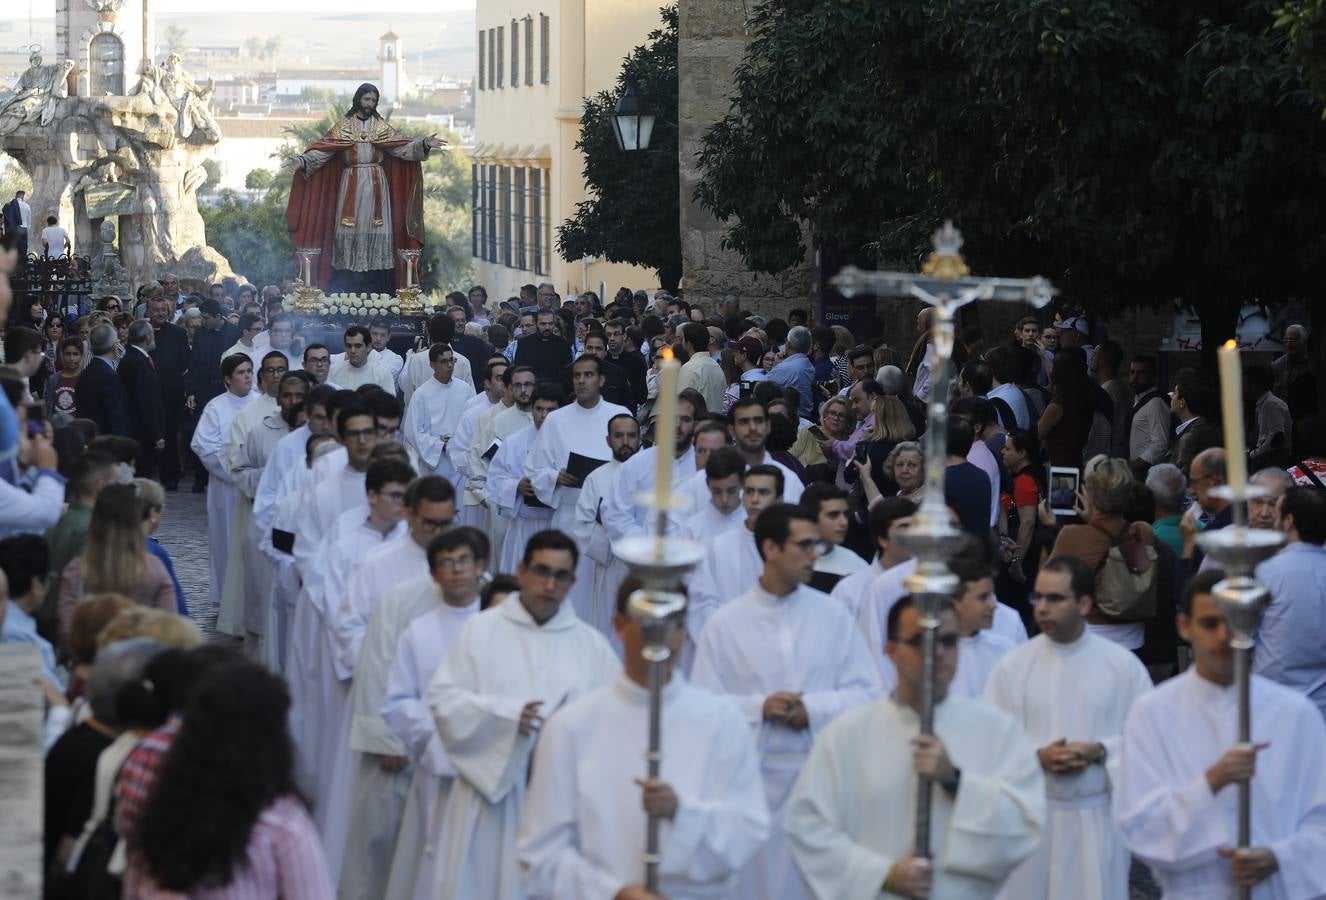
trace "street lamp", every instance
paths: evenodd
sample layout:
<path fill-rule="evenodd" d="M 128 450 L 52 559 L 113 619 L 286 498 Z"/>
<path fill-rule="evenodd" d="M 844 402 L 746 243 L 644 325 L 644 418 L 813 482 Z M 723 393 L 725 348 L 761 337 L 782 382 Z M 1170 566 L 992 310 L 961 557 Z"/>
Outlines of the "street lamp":
<path fill-rule="evenodd" d="M 655 116 L 651 102 L 647 96 L 637 93 L 635 78 L 629 78 L 624 93 L 614 107 L 611 117 L 614 133 L 619 149 L 625 151 L 648 150 L 655 121 Z"/>

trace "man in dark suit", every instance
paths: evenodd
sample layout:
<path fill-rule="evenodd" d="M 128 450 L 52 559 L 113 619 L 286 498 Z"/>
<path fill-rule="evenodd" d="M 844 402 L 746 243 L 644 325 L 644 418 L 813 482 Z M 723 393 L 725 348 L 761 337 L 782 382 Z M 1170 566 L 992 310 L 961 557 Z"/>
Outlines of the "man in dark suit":
<path fill-rule="evenodd" d="M 523 336 L 518 340 L 513 362 L 516 366 L 527 365 L 534 369 L 539 381 L 558 381 L 563 368 L 572 361 L 570 344 L 557 333 L 557 313 L 550 309 L 540 309 L 536 316 L 536 330 L 534 334 Z"/>
<path fill-rule="evenodd" d="M 493 349 L 487 342 L 477 337 L 465 334 L 465 325 L 474 318 L 468 301 L 462 293 L 454 292 L 447 298 L 453 305 L 449 306 L 447 313 L 452 319 L 455 326 L 455 333 L 449 343 L 454 352 L 465 357 L 471 366 L 471 371 L 477 380 L 481 378 L 481 373 L 485 371 L 488 358 L 492 355 Z"/>
<path fill-rule="evenodd" d="M 179 421 L 186 397 L 186 381 L 190 359 L 190 351 L 185 330 L 169 322 L 174 308 L 174 297 L 163 294 L 149 298 L 147 317 L 154 331 L 155 348 L 150 353 L 156 364 L 156 374 L 160 383 L 164 415 L 164 442 L 160 462 L 160 478 L 166 490 L 177 490 L 181 473 L 178 443 Z"/>
<path fill-rule="evenodd" d="M 139 443 L 138 472 L 139 477 L 154 478 L 157 474 L 161 452 L 165 445 L 164 435 L 165 419 L 161 384 L 156 363 L 151 354 L 155 347 L 155 334 L 150 322 L 140 319 L 131 323 L 128 330 L 128 346 L 119 366 L 118 373 L 125 388 L 131 436 Z"/>
<path fill-rule="evenodd" d="M 603 399 L 631 410 L 636 409 L 633 401 L 631 387 L 622 368 L 607 359 L 606 339 L 600 332 L 592 332 L 584 339 L 584 353 L 600 359 L 600 372 L 604 379 L 602 388 L 600 392 Z M 572 371 L 575 363 L 569 363 L 563 368 L 559 382 L 568 395 L 572 396 Z"/>
<path fill-rule="evenodd" d="M 629 384 L 631 395 L 631 402 L 621 404 L 634 411 L 647 400 L 647 364 L 637 349 L 628 346 L 629 341 L 625 329 L 625 323 L 619 319 L 610 319 L 603 325 L 608 349 L 605 360 L 621 368 Z"/>
<path fill-rule="evenodd" d="M 194 344 L 189 366 L 188 402 L 191 409 L 201 411 L 210 400 L 224 392 L 225 388 L 220 369 L 221 356 L 237 339 L 239 330 L 228 327 L 219 300 L 209 298 L 201 304 L 203 323 L 194 336 Z"/>
<path fill-rule="evenodd" d="M 115 350 L 118 336 L 114 325 L 103 323 L 92 328 L 88 338 L 92 357 L 87 367 L 79 377 L 75 394 L 75 405 L 81 418 L 89 419 L 95 423 L 99 434 L 111 434 L 131 436 L 127 412 L 124 387 L 116 371 Z"/>

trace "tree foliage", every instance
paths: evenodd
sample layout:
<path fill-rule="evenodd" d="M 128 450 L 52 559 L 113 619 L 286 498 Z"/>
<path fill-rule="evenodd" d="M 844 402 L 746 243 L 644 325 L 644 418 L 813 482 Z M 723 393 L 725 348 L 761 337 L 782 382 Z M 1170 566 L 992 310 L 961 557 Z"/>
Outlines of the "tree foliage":
<path fill-rule="evenodd" d="M 635 48 L 623 62 L 615 88 L 585 100 L 577 149 L 582 152 L 588 199 L 578 204 L 575 215 L 558 227 L 557 250 L 565 260 L 577 260 L 586 255 L 601 256 L 611 261 L 645 266 L 657 271 L 661 285 L 675 291 L 681 274 L 677 104 L 678 93 L 677 72 L 678 15 L 675 5 L 660 10 L 663 27 L 650 33 L 646 45 Z M 637 82 L 637 90 L 651 97 L 657 116 L 649 151 L 619 151 L 609 116 L 632 78 Z"/>
<path fill-rule="evenodd" d="M 423 164 L 425 251 L 420 260 L 420 283 L 425 291 L 467 289 L 472 279 L 470 248 L 471 219 L 470 206 L 470 170 L 457 152 L 434 151 Z M 223 253 L 249 276 L 258 281 L 257 271 L 290 272 L 293 268 L 293 250 L 285 220 L 292 176 L 289 169 L 282 167 L 271 178 L 262 201 L 244 207 L 232 195 L 214 210 L 203 210 L 209 244 Z M 339 98 L 320 121 L 299 123 L 286 128 L 287 139 L 276 155 L 278 164 L 303 151 L 309 145 L 322 138 L 343 115 L 350 104 L 350 97 Z M 433 134 L 433 128 L 413 123 L 392 123 L 411 139 Z M 453 145 L 459 144 L 454 134 L 439 135 Z"/>
<path fill-rule="evenodd" d="M 1206 348 L 1231 333 L 1240 301 L 1255 297 L 1272 302 L 1312 291 L 1326 273 L 1326 237 L 1317 226 L 1326 203 L 1326 131 L 1267 0 L 1184 0 L 1160 5 L 1133 0 L 899 0 L 770 0 L 753 8 L 751 45 L 737 72 L 733 110 L 704 136 L 697 200 L 729 224 L 726 240 L 753 268 L 774 273 L 800 261 L 799 223 L 808 222 L 817 244 L 847 256 L 914 265 L 936 223 L 951 216 L 967 236 L 966 252 L 974 270 L 1013 275 L 1038 271 L 1054 279 L 1074 302 L 1105 311 L 1184 298 L 1200 311 Z"/>

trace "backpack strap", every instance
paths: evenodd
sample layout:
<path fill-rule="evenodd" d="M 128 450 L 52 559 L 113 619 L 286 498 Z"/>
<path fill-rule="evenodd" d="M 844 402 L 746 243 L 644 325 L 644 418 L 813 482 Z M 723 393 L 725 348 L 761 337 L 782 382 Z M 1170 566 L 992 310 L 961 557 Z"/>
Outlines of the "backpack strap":
<path fill-rule="evenodd" d="M 987 398 L 996 412 L 1003 426 L 1006 431 L 1015 431 L 1018 427 L 1015 414 L 1011 406 L 1006 400 L 996 397 Z"/>

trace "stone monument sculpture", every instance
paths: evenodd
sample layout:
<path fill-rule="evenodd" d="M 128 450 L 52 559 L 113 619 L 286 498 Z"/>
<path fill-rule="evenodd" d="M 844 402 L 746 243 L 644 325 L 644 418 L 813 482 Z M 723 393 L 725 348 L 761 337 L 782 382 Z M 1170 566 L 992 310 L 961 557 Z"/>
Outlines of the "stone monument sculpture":
<path fill-rule="evenodd" d="M 208 247 L 195 191 L 207 178 L 202 165 L 222 136 L 207 106 L 214 85 L 210 79 L 200 85 L 184 68 L 177 53 L 158 65 L 151 58 L 153 19 L 143 11 L 146 0 L 57 0 L 57 53 L 62 62 L 46 65 L 38 52 L 11 91 L 0 90 L 0 147 L 24 168 L 34 181 L 30 202 L 35 218 L 55 215 L 70 228 L 77 251 L 95 261 L 103 258 L 102 223 L 109 220 L 118 236 L 117 256 L 131 285 L 141 284 L 168 267 L 186 280 L 217 281 L 234 274 L 225 258 Z M 126 84 L 125 73 L 141 73 L 136 85 Z"/>
<path fill-rule="evenodd" d="M 320 140 L 286 163 L 294 172 L 286 220 L 296 248 L 320 248 L 316 263 L 311 263 L 310 282 L 328 292 L 390 293 L 411 283 L 401 251 L 417 250 L 423 246 L 422 185 L 421 161 L 447 144 L 435 135 L 412 140 L 388 124 L 376 111 L 380 94 L 375 85 L 361 84 L 346 115 Z"/>

